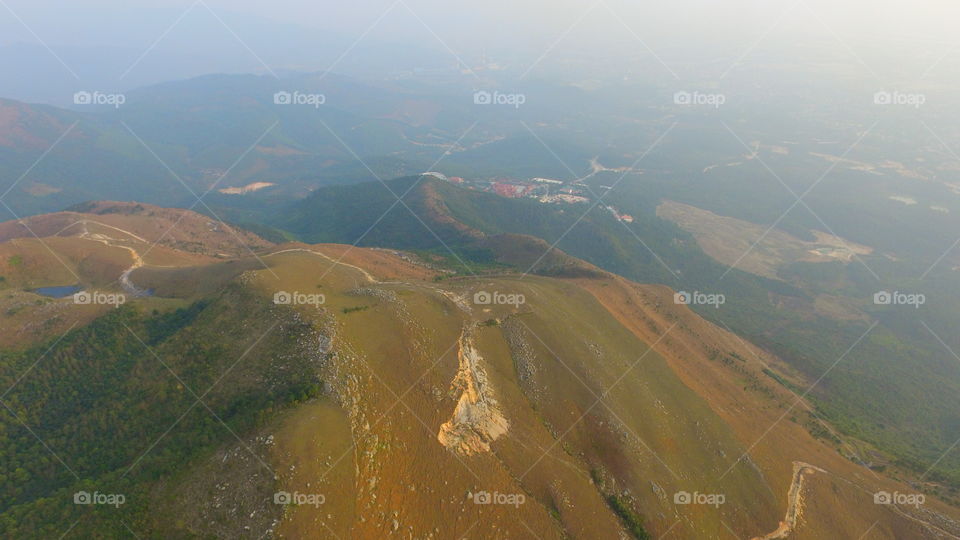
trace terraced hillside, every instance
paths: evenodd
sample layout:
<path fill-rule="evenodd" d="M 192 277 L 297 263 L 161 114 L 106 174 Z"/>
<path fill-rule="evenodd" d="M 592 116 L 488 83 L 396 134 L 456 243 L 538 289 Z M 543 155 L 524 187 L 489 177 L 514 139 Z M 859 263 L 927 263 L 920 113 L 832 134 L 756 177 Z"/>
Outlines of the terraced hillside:
<path fill-rule="evenodd" d="M 0 473 L 18 482 L 0 501 L 0 527 L 4 535 L 30 537 L 262 538 L 724 538 L 957 538 L 959 511 L 928 496 L 922 505 L 875 503 L 875 493 L 915 495 L 917 490 L 842 457 L 842 438 L 811 436 L 810 422 L 831 433 L 777 373 L 789 373 L 778 359 L 673 303 L 671 289 L 635 284 L 559 253 L 551 254 L 552 278 L 511 271 L 455 276 L 404 252 L 329 244 L 273 244 L 237 230 L 218 235 L 211 229 L 168 245 L 160 234 L 149 235 L 158 210 L 123 212 L 124 225 L 109 221 L 110 212 L 69 216 L 83 224 L 35 235 L 8 235 L 2 244 L 3 302 L 18 302 L 0 315 L 4 329 L 18 329 L 1 352 L 3 441 Z M 123 305 L 76 305 L 71 298 L 48 298 L 31 291 L 40 287 L 72 284 L 126 296 Z M 505 261 L 526 261 L 530 240 L 506 236 L 485 243 Z M 124 495 L 122 505 L 75 504 L 76 493 Z M 201 215 L 177 214 L 196 231 L 215 226 Z"/>

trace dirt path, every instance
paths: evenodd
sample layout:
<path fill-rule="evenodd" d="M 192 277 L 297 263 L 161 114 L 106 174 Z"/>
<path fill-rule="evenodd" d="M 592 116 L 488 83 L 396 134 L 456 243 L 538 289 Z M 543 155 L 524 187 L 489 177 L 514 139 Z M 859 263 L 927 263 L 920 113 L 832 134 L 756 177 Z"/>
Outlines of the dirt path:
<path fill-rule="evenodd" d="M 337 265 L 345 266 L 356 270 L 362 273 L 367 280 L 371 283 L 375 283 L 379 284 L 386 283 L 394 283 L 392 282 L 383 282 L 378 280 L 369 272 L 365 269 L 358 266 L 337 260 L 321 252 L 303 248 L 292 248 L 270 253 L 263 257 L 267 257 L 280 254 L 294 252 L 303 252 L 313 254 L 324 258 Z"/>
<path fill-rule="evenodd" d="M 293 252 L 298 252 L 307 253 L 319 256 L 327 260 L 336 265 L 344 266 L 359 271 L 369 283 L 382 285 L 397 284 L 409 285 L 410 281 L 383 281 L 378 279 L 364 268 L 335 259 L 321 252 L 304 248 L 291 248 L 264 255 L 264 258 L 275 255 Z M 471 308 L 464 298 L 450 291 L 444 290 L 438 287 L 425 284 L 420 284 L 421 287 L 439 293 L 448 299 L 457 306 L 457 308 L 467 313 L 472 312 Z"/>
<path fill-rule="evenodd" d="M 816 473 L 831 474 L 825 470 L 810 464 L 802 462 L 793 462 L 793 478 L 788 494 L 788 505 L 785 518 L 775 531 L 763 536 L 753 538 L 752 540 L 771 540 L 788 538 L 795 529 L 803 511 L 803 491 L 805 480 L 808 476 Z M 889 505 L 890 509 L 901 517 L 910 520 L 919 524 L 935 534 L 948 538 L 960 540 L 957 536 L 927 521 L 914 516 L 895 505 Z M 846 479 L 834 475 L 834 477 L 851 485 L 864 492 L 872 495 L 872 492 Z"/>
<path fill-rule="evenodd" d="M 128 294 L 135 297 L 148 295 L 150 292 L 135 285 L 130 278 L 130 274 L 135 270 L 144 266 L 145 263 L 139 253 L 134 248 L 124 245 L 112 243 L 115 239 L 102 234 L 93 234 L 88 231 L 88 223 L 92 223 L 118 231 L 128 235 L 135 239 L 144 243 L 148 243 L 146 240 L 133 233 L 120 228 L 115 227 L 95 221 L 85 220 L 77 222 L 83 224 L 83 231 L 78 237 L 99 242 L 111 247 L 119 248 L 127 250 L 131 255 L 133 261 L 132 265 L 123 271 L 119 278 L 119 282 L 123 290 Z"/>
<path fill-rule="evenodd" d="M 591 172 L 584 176 L 574 180 L 573 183 L 581 183 L 593 177 L 602 172 L 611 172 L 624 173 L 624 174 L 632 172 L 638 173 L 642 173 L 641 170 L 628 167 L 624 167 L 610 168 L 605 166 L 599 162 L 599 155 L 590 159 Z"/>
<path fill-rule="evenodd" d="M 147 290 L 140 288 L 134 284 L 130 278 L 130 274 L 135 270 L 144 266 L 144 261 L 137 251 L 132 248 L 125 246 L 114 246 L 117 247 L 122 247 L 128 250 L 131 254 L 134 260 L 133 264 L 122 273 L 119 279 L 121 286 L 124 290 L 124 291 L 133 296 L 144 296 L 150 294 Z"/>
<path fill-rule="evenodd" d="M 787 538 L 794 530 L 803 510 L 803 487 L 806 477 L 818 472 L 823 473 L 828 472 L 813 465 L 802 462 L 793 462 L 793 478 L 788 493 L 788 504 L 785 517 L 776 530 L 766 535 L 752 539 L 755 540 L 770 540 Z"/>

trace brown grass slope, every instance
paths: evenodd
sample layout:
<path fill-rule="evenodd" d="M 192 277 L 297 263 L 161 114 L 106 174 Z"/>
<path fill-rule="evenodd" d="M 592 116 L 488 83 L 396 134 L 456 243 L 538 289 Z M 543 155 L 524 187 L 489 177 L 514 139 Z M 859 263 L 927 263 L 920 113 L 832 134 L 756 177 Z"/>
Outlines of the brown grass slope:
<path fill-rule="evenodd" d="M 256 439 L 273 441 L 263 455 L 277 470 L 276 490 L 324 495 L 322 506 L 288 505 L 271 533 L 284 538 L 626 538 L 639 521 L 652 538 L 956 538 L 958 510 L 930 499 L 921 509 L 874 504 L 874 491 L 910 493 L 912 489 L 844 458 L 845 444 L 815 439 L 809 429 L 817 423 L 805 403 L 762 371 L 767 367 L 791 376 L 777 359 L 673 302 L 671 289 L 632 283 L 553 250 L 537 264 L 537 270 L 557 277 L 504 275 L 435 280 L 437 272 L 396 251 L 328 245 L 252 243 L 258 255 L 224 260 L 216 254 L 250 254 L 231 231 L 216 230 L 205 217 L 135 205 L 105 203 L 62 215 L 40 216 L 29 227 L 48 235 L 41 240 L 17 232 L 22 224 L 0 224 L 0 275 L 7 276 L 1 300 L 25 304 L 13 314 L 0 312 L 4 329 L 19 328 L 20 345 L 97 317 L 103 306 L 74 306 L 65 300 L 42 299 L 24 289 L 77 282 L 119 291 L 118 278 L 140 258 L 143 265 L 128 274 L 137 287 L 153 289 L 158 297 L 131 299 L 161 307 L 203 297 L 233 281 L 269 298 L 278 292 L 323 295 L 322 305 L 285 305 L 318 331 L 317 352 L 327 360 L 318 368 L 328 395 L 287 412 L 258 431 Z M 546 247 L 534 239 L 504 236 L 482 239 L 506 263 L 531 266 Z M 193 485 L 181 493 L 208 493 L 233 472 L 210 461 L 179 477 Z M 720 506 L 674 504 L 679 491 L 725 495 Z M 193 223 L 193 232 L 164 245 L 159 229 L 178 220 Z M 476 304 L 476 293 L 524 295 L 518 305 Z M 176 504 L 185 508 L 210 502 L 188 496 Z M 57 321 L 40 332 L 41 320 Z M 64 235 L 64 225 L 81 231 Z"/>
<path fill-rule="evenodd" d="M 718 538 L 731 531 L 742 537 L 828 538 L 946 538 L 956 510 L 931 500 L 922 511 L 873 504 L 873 493 L 880 489 L 910 493 L 911 489 L 854 464 L 800 425 L 806 405 L 760 371 L 777 360 L 672 302 L 672 290 L 637 285 L 613 276 L 558 279 L 509 276 L 448 280 L 439 285 L 422 281 L 408 262 L 388 252 L 314 245 L 316 253 L 287 252 L 268 259 L 279 280 L 264 271 L 253 272 L 267 295 L 279 285 L 326 292 L 324 309 L 301 308 L 332 334 L 337 399 L 350 421 L 353 448 L 340 457 L 353 463 L 352 513 L 342 514 L 297 507 L 297 518 L 279 529 L 289 537 L 309 537 L 312 533 L 293 523 L 319 522 L 343 535 L 369 539 L 392 533 L 408 537 L 514 538 L 533 532 L 540 537 L 616 537 L 626 534 L 626 522 L 611 509 L 612 497 L 640 517 L 654 538 Z M 518 307 L 471 305 L 474 292 L 490 290 L 525 294 L 528 303 Z M 672 496 L 679 490 L 725 494 L 727 503 L 718 508 L 675 505 Z M 524 495 L 522 505 L 477 505 L 470 496 L 478 492 Z M 464 383 L 464 328 L 477 359 L 471 381 Z M 338 494 L 340 487 L 325 482 L 322 474 L 312 486 Z M 302 450 L 287 452 L 287 460 L 311 462 Z M 795 462 L 810 465 L 796 486 Z M 457 428 L 456 444 L 449 444 L 450 425 Z M 366 271 L 364 257 L 379 270 Z"/>
<path fill-rule="evenodd" d="M 0 241 L 16 238 L 41 237 L 73 237 L 82 235 L 84 230 L 117 238 L 175 249 L 179 251 L 214 256 L 248 256 L 253 251 L 270 247 L 271 243 L 250 232 L 226 225 L 215 219 L 188 210 L 164 208 L 142 203 L 100 201 L 78 204 L 67 211 L 41 215 L 0 223 Z"/>
<path fill-rule="evenodd" d="M 138 292 L 130 288 L 124 275 L 139 271 L 205 266 L 228 257 L 249 256 L 254 249 L 263 250 L 273 245 L 251 233 L 230 228 L 199 214 L 185 210 L 161 208 L 137 203 L 98 202 L 81 205 L 73 210 L 0 223 L 0 318 L 4 331 L 0 336 L 0 346 L 20 346 L 61 334 L 76 324 L 87 323 L 110 306 L 72 306 L 69 300 L 49 299 L 29 291 L 44 286 L 79 286 L 86 290 L 134 295 Z"/>

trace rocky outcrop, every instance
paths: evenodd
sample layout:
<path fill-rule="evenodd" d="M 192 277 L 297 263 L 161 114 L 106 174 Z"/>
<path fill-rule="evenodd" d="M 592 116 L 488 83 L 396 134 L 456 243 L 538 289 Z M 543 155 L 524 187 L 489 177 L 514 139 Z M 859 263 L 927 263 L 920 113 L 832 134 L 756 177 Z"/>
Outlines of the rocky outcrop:
<path fill-rule="evenodd" d="M 442 425 L 437 436 L 439 442 L 452 451 L 464 455 L 471 455 L 489 451 L 491 443 L 509 430 L 509 423 L 503 415 L 493 395 L 493 391 L 483 366 L 483 359 L 473 344 L 468 326 L 460 336 L 458 354 L 459 368 L 451 387 L 455 391 L 459 390 L 461 394 L 451 419 Z"/>

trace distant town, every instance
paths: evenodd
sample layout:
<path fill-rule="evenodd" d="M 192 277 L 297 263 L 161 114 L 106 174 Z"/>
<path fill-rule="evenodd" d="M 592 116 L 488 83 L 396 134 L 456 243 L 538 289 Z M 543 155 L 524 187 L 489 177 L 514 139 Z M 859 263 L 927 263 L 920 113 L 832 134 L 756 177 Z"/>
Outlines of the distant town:
<path fill-rule="evenodd" d="M 499 196 L 507 198 L 526 198 L 533 199 L 545 204 L 570 204 L 589 203 L 590 199 L 584 194 L 584 188 L 573 183 L 555 179 L 536 177 L 525 180 L 506 178 L 499 178 L 488 180 L 478 180 L 466 179 L 456 176 L 448 176 L 440 172 L 428 171 L 421 175 L 456 184 L 468 189 L 493 193 Z M 605 205 L 604 208 L 610 212 L 616 220 L 631 224 L 635 219 L 631 215 L 622 213 L 613 206 Z"/>

